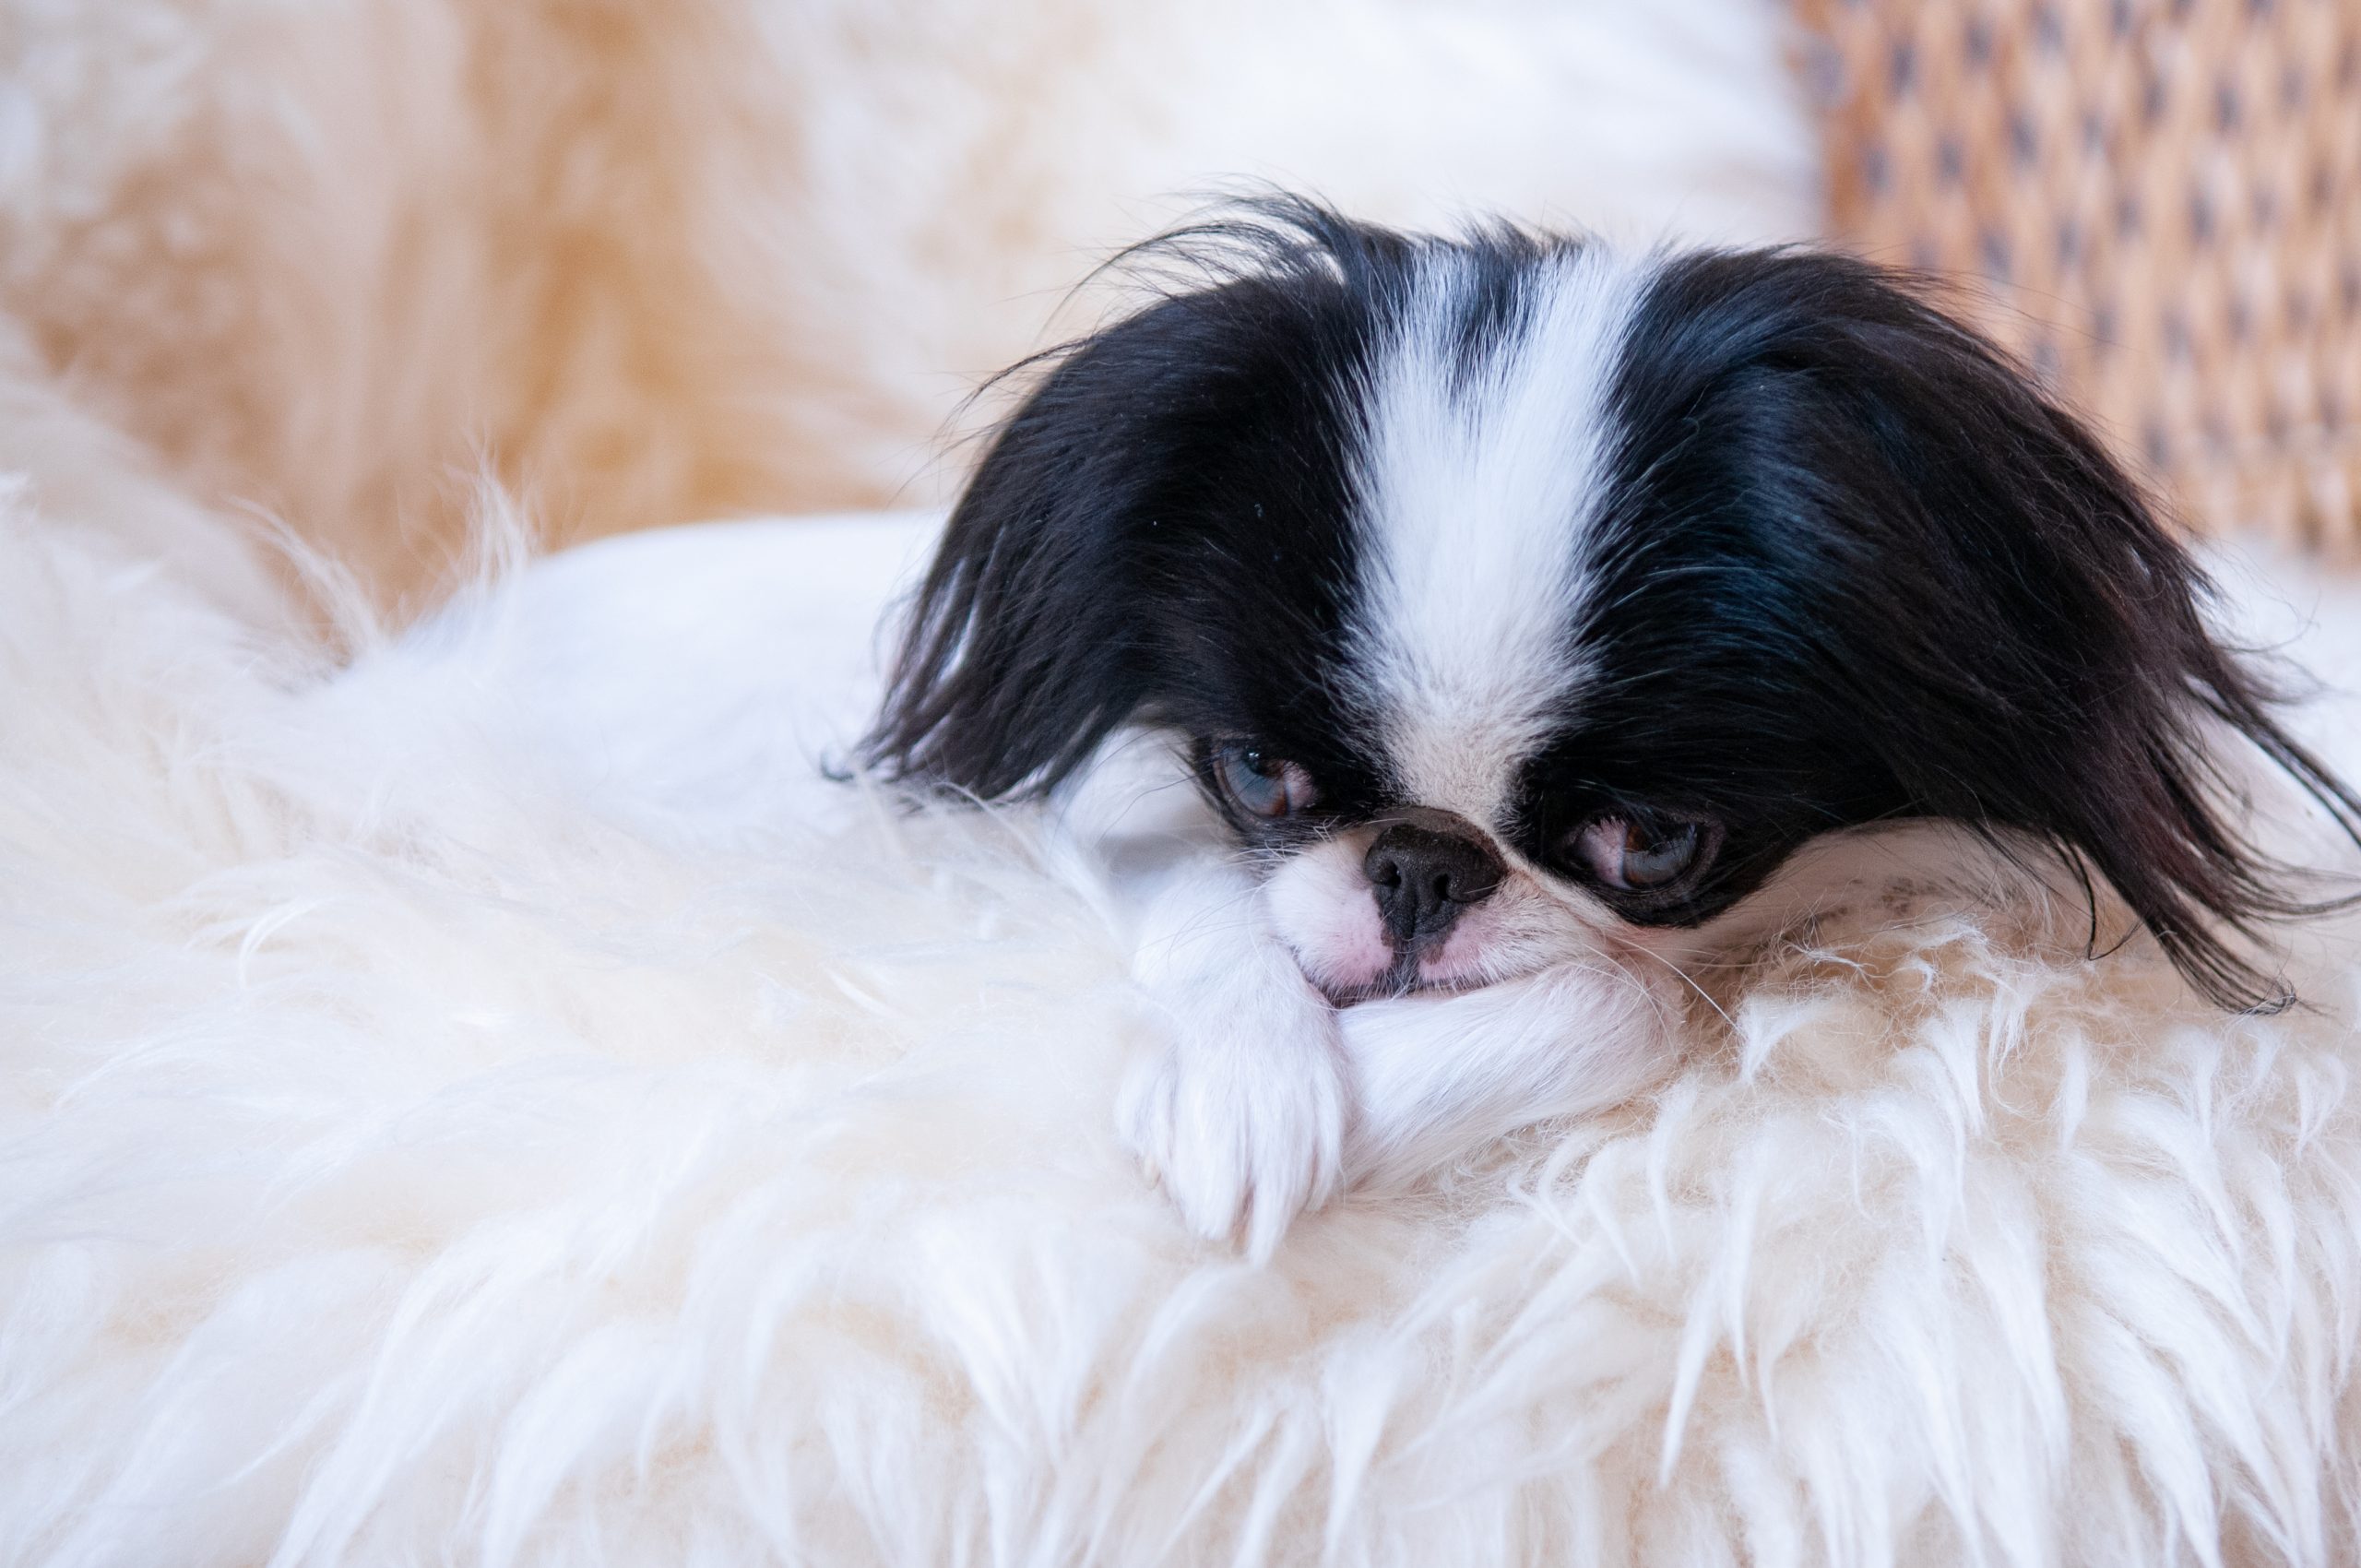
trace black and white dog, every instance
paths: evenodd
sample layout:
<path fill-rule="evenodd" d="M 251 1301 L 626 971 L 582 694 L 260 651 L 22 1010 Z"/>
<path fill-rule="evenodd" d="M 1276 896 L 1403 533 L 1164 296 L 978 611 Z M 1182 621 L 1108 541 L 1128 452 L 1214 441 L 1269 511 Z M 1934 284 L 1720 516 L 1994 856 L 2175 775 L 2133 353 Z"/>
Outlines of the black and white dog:
<path fill-rule="evenodd" d="M 1175 1020 L 1171 1049 L 1125 1096 L 1124 1132 L 1194 1226 L 1267 1253 L 1296 1212 L 1366 1171 L 1412 1169 L 1525 1123 L 1626 1099 L 1663 1060 L 1667 977 L 1793 906 L 1799 849 L 1924 826 L 2109 889 L 2201 993 L 2231 1007 L 2280 1000 L 2252 945 L 2258 921 L 2311 909 L 2226 810 L 2220 737 L 2241 735 L 2354 829 L 2361 803 L 2280 728 L 2265 688 L 2206 628 L 2204 577 L 2096 441 L 1985 342 L 1868 264 L 1800 251 L 1641 254 L 1503 228 L 1438 240 L 1358 225 L 1306 201 L 1268 200 L 1157 244 L 1195 270 L 1142 310 L 1054 353 L 980 461 L 925 582 L 869 756 L 888 774 L 995 800 L 1045 791 L 1091 769 L 1112 737 L 1144 728 L 1169 736 L 1235 842 L 1158 896 L 1141 964 Z"/>

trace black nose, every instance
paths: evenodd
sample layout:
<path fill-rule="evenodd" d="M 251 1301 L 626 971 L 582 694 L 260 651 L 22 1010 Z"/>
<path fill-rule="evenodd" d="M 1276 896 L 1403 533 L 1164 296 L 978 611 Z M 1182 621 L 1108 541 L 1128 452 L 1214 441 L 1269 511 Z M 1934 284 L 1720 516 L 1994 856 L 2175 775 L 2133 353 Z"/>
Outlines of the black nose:
<path fill-rule="evenodd" d="M 1486 898 L 1499 885 L 1502 866 L 1488 848 L 1464 833 L 1404 823 L 1388 827 L 1378 837 L 1365 858 L 1364 870 L 1372 886 L 1382 918 L 1398 951 L 1424 945 L 1441 938 L 1464 908 Z"/>

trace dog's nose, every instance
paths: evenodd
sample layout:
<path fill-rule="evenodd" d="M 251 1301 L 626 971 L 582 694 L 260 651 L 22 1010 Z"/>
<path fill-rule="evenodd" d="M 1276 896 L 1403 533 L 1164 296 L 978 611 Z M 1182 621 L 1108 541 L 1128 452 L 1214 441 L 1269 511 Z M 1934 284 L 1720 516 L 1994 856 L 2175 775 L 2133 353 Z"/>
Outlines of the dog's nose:
<path fill-rule="evenodd" d="M 1400 822 L 1381 832 L 1363 861 L 1383 922 L 1398 951 L 1437 941 L 1455 921 L 1461 909 L 1486 898 L 1500 884 L 1502 867 L 1489 849 L 1465 832 Z"/>

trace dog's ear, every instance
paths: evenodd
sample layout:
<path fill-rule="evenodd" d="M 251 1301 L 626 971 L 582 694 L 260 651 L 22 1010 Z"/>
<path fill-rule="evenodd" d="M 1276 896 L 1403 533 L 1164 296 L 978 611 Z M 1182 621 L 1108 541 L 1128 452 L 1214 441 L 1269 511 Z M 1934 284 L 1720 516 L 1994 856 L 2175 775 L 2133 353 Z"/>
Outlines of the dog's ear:
<path fill-rule="evenodd" d="M 1371 312 L 1406 276 L 1407 246 L 1387 232 L 1353 224 L 1309 201 L 1272 197 L 1146 243 L 1116 264 L 1158 291 L 1141 310 L 1014 370 L 1032 388 L 993 435 L 960 500 L 910 612 L 883 711 L 862 755 L 882 775 L 991 800 L 1046 791 L 1081 766 L 1114 728 L 1138 716 L 1182 726 L 1235 720 L 1256 705 L 1246 692 L 1213 688 L 1219 673 L 1204 650 L 1238 647 L 1256 625 L 1293 624 L 1307 603 L 1324 603 L 1336 620 L 1350 568 L 1344 535 L 1340 397 L 1366 344 Z M 1307 650 L 1322 635 L 1318 625 L 1295 630 Z"/>
<path fill-rule="evenodd" d="M 1157 397 L 1132 378 L 1151 371 L 1158 328 L 1153 310 L 1043 361 L 1039 381 L 997 430 L 951 514 L 932 564 L 910 607 L 884 708 L 862 750 L 867 763 L 890 778 L 930 783 L 988 800 L 1046 789 L 1072 771 L 1140 702 L 1141 680 L 1125 612 L 1132 565 L 1124 557 L 1133 516 L 1157 483 L 1159 463 L 1141 420 Z"/>
<path fill-rule="evenodd" d="M 1228 624 L 1259 586 L 1233 580 L 1245 540 L 1233 533 L 1239 517 L 1263 518 L 1265 501 L 1239 492 L 1260 447 L 1293 440 L 1298 462 L 1318 434 L 1303 429 L 1302 403 L 1331 368 L 1313 324 L 1340 291 L 1312 272 L 1292 278 L 1274 269 L 1165 296 L 1112 326 L 1011 372 L 1038 378 L 995 434 L 950 517 L 937 555 L 912 604 L 880 721 L 864 744 L 865 760 L 885 776 L 991 800 L 1044 792 L 1075 770 L 1113 729 L 1171 696 L 1175 679 L 1209 677 L 1192 651 L 1235 636 Z"/>
<path fill-rule="evenodd" d="M 2241 736 L 2317 800 L 2347 834 L 2361 839 L 2361 801 L 2280 724 L 2272 684 L 2207 626 L 2214 588 L 2143 492 L 2087 429 L 1990 344 L 1879 269 L 1840 256 L 1793 254 L 1679 261 L 1666 269 L 1628 350 L 1627 384 L 1663 406 L 1637 410 L 1634 427 L 1685 428 L 1753 448 L 1738 468 L 1783 523 L 1784 578 L 1816 601 L 1795 623 L 1836 646 L 1817 666 L 1842 671 L 1848 689 L 1832 695 L 1899 785 L 1903 809 L 2030 835 L 2052 846 L 2077 875 L 2102 874 L 2198 990 L 2225 1006 L 2269 1006 L 2288 998 L 2253 957 L 2263 921 L 2316 913 L 2339 902 L 2302 893 L 2305 875 L 2254 848 L 2245 801 L 2224 766 L 2225 738 Z"/>

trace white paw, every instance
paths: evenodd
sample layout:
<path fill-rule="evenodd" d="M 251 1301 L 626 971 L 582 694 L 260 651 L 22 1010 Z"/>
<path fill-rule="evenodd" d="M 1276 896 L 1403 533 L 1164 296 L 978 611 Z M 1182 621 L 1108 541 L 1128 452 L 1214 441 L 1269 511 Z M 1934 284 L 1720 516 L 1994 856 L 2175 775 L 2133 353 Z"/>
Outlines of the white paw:
<path fill-rule="evenodd" d="M 1297 1214 L 1324 1202 L 1337 1189 L 1346 1123 L 1346 1096 L 1335 1042 L 1335 1011 L 1290 970 L 1283 983 L 1186 986 L 1165 999 L 1177 1036 L 1166 1049 L 1133 1071 L 1122 1088 L 1119 1130 L 1177 1206 L 1188 1227 L 1209 1239 L 1240 1241 L 1257 1263 L 1268 1257 Z"/>

